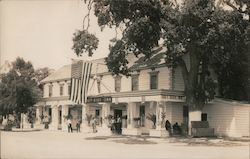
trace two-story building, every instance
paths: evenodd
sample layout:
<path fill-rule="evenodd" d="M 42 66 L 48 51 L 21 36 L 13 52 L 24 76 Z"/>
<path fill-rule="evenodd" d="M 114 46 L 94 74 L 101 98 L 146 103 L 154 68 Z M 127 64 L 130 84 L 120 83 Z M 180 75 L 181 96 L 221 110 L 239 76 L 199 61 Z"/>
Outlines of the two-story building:
<path fill-rule="evenodd" d="M 80 105 L 69 100 L 71 85 L 71 65 L 66 65 L 53 73 L 42 81 L 43 87 L 43 97 L 36 105 L 37 109 L 36 114 L 38 118 L 37 126 L 41 125 L 42 116 L 49 116 L 51 120 L 49 127 L 52 130 L 67 130 L 66 118 L 68 115 L 72 116 L 72 124 L 74 129 L 77 120 L 82 119 L 82 124 L 81 129 L 84 131 L 89 129 L 87 119 L 92 115 L 98 119 L 98 132 L 110 133 L 109 122 L 109 116 L 118 117 L 122 117 L 122 133 L 129 135 L 139 135 L 144 133 L 153 136 L 162 136 L 166 135 L 164 124 L 167 119 L 172 125 L 177 122 L 179 125 L 184 124 L 188 125 L 188 109 L 185 105 L 184 86 L 180 68 L 168 68 L 164 60 L 164 54 L 159 47 L 157 53 L 151 59 L 147 61 L 142 57 L 137 59 L 133 56 L 129 57 L 129 66 L 132 71 L 131 76 L 113 75 L 108 69 L 105 63 L 104 59 L 100 59 L 91 61 L 93 63 L 89 85 L 87 103 Z M 249 120 L 236 120 L 232 121 L 232 116 L 226 117 L 225 122 L 221 124 L 213 119 L 219 119 L 220 112 L 216 112 L 214 104 L 221 100 L 214 100 L 216 101 L 205 106 L 202 116 L 202 120 L 208 120 L 211 127 L 215 128 L 216 135 L 224 135 L 237 134 L 234 136 L 249 136 Z M 146 117 L 156 115 L 156 128 L 153 129 L 153 122 Z M 239 122 L 245 126 L 244 130 L 236 132 L 237 122 Z M 249 105 L 243 105 L 240 109 L 249 110 Z M 228 111 L 224 103 L 223 111 Z M 231 127 L 233 121 L 234 128 Z M 246 113 L 245 110 L 241 113 Z M 224 119 L 225 115 L 221 117 Z"/>

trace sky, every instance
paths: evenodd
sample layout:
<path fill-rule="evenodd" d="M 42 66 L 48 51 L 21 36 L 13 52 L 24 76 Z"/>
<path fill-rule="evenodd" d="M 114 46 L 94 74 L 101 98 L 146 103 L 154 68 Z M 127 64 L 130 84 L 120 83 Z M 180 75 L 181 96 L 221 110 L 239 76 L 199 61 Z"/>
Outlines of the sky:
<path fill-rule="evenodd" d="M 83 18 L 87 14 L 87 10 L 82 0 L 0 0 L 0 67 L 7 60 L 11 62 L 15 60 L 18 56 L 23 58 L 27 61 L 31 61 L 35 68 L 49 67 L 50 68 L 57 69 L 67 64 L 70 64 L 72 58 L 78 58 L 71 49 L 73 45 L 72 38 L 75 31 L 82 28 Z M 97 20 L 93 14 L 91 16 L 91 21 L 89 31 L 94 34 L 99 38 L 99 47 L 91 58 L 86 55 L 80 58 L 83 59 L 88 60 L 105 57 L 108 55 L 109 49 L 108 51 L 109 40 L 115 36 L 115 31 L 107 28 L 102 33 L 97 24 Z"/>

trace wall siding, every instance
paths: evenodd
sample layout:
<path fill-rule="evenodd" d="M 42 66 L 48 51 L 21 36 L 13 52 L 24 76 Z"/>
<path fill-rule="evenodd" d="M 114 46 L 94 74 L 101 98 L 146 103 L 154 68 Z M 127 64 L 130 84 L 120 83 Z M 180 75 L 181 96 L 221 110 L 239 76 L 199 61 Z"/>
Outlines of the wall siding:
<path fill-rule="evenodd" d="M 250 105 L 248 104 L 244 104 L 228 102 L 214 101 L 213 103 L 209 104 L 204 107 L 203 112 L 208 114 L 208 119 L 210 127 L 215 129 L 215 131 L 216 135 L 223 136 L 238 137 L 245 136 L 249 136 L 249 129 L 250 121 L 249 123 L 250 109 Z"/>
<path fill-rule="evenodd" d="M 183 91 L 185 87 L 184 84 L 182 75 L 181 70 L 181 69 L 182 68 L 178 67 L 174 69 L 174 73 L 173 78 L 174 84 L 173 88 L 174 86 L 174 90 L 178 90 Z"/>
<path fill-rule="evenodd" d="M 183 124 L 183 103 L 172 103 L 172 121 L 171 123 L 172 125 L 176 123 L 177 121 L 180 126 L 182 122 Z"/>

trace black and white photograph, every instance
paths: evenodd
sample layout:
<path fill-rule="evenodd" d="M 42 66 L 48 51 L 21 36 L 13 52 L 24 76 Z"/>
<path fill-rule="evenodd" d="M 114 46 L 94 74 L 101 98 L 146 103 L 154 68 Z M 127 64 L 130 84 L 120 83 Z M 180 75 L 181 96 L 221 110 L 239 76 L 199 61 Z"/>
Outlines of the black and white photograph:
<path fill-rule="evenodd" d="M 250 159 L 250 0 L 0 0 L 0 159 Z"/>

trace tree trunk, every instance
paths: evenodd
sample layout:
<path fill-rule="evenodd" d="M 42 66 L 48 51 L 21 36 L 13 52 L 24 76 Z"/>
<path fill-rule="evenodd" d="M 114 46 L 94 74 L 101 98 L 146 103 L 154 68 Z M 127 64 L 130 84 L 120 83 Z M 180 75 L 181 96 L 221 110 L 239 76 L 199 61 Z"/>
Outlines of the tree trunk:
<path fill-rule="evenodd" d="M 199 72 L 200 60 L 201 60 L 198 53 L 196 53 L 196 51 L 195 47 L 191 47 L 189 52 L 190 62 L 190 68 L 188 71 L 186 64 L 182 58 L 179 63 L 182 71 L 182 75 L 184 80 L 185 89 L 186 103 L 189 109 L 189 113 L 188 130 L 190 136 L 191 134 L 191 121 L 201 121 L 201 118 L 202 108 L 204 105 L 202 99 L 199 94 L 202 92 L 197 91 L 198 86 L 200 83 L 205 81 L 199 81 Z"/>

